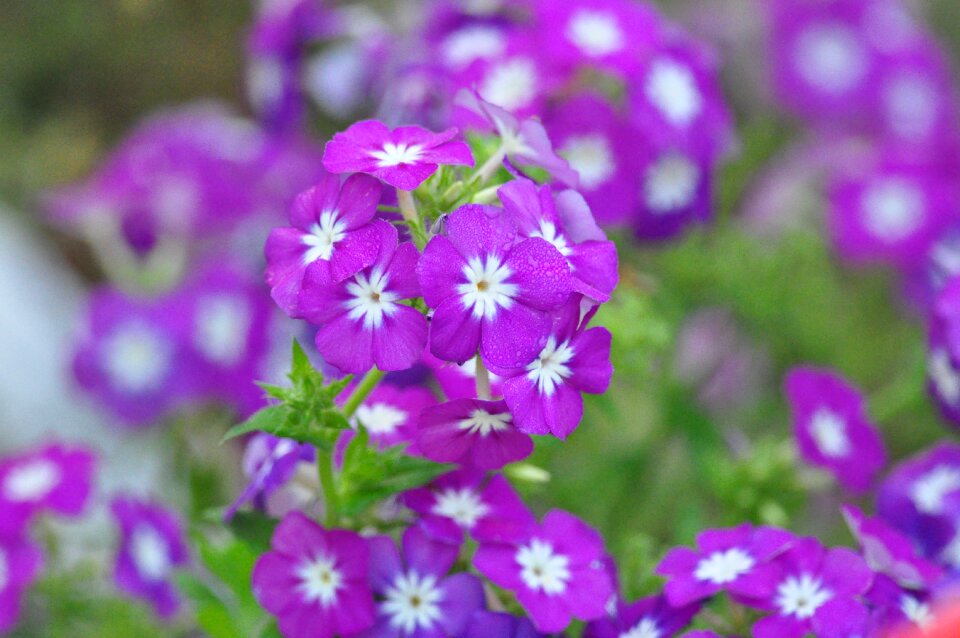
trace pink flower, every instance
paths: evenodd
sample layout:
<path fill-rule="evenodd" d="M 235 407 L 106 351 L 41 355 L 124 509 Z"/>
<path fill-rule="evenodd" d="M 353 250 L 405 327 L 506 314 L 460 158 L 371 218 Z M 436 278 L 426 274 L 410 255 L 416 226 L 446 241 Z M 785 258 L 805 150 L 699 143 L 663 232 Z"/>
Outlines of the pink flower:
<path fill-rule="evenodd" d="M 416 126 L 404 126 L 392 130 L 377 120 L 365 120 L 351 125 L 346 131 L 335 134 L 333 138 L 326 146 L 323 159 L 324 169 L 337 174 L 352 172 L 368 173 L 401 190 L 414 190 L 437 170 L 440 164 L 472 166 L 474 162 L 469 148 L 464 142 L 452 140 L 458 133 L 457 128 L 450 128 L 438 134 Z"/>

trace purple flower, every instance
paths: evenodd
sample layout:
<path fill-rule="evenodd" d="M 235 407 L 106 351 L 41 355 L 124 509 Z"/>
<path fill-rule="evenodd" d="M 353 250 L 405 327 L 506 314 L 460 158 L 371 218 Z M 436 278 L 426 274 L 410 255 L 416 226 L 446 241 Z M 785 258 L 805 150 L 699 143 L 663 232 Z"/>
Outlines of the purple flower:
<path fill-rule="evenodd" d="M 476 358 L 469 359 L 461 364 L 457 364 L 437 359 L 428 350 L 423 353 L 423 362 L 432 369 L 434 376 L 444 395 L 449 399 L 470 398 L 476 397 Z M 502 379 L 494 372 L 488 370 L 491 387 L 491 395 L 496 398 L 502 396 Z"/>
<path fill-rule="evenodd" d="M 863 492 L 869 488 L 876 475 L 886 463 L 886 454 L 882 439 L 868 419 L 862 395 L 846 381 L 831 371 L 808 367 L 795 367 L 788 373 L 785 383 L 785 390 L 793 412 L 796 442 L 805 460 L 814 465 L 828 469 L 845 488 L 857 492 Z"/>
<path fill-rule="evenodd" d="M 939 408 L 942 415 L 954 426 L 960 425 L 960 368 L 954 362 L 951 352 L 955 347 L 948 347 L 944 327 L 934 322 L 930 331 L 926 370 L 928 391 L 933 397 Z"/>
<path fill-rule="evenodd" d="M 466 532 L 476 540 L 490 541 L 508 540 L 522 534 L 526 527 L 537 522 L 504 476 L 495 475 L 484 485 L 484 472 L 474 469 L 462 469 L 441 476 L 428 487 L 415 489 L 404 494 L 403 501 L 406 506 L 421 515 L 417 523 L 432 537 L 458 546 Z"/>
<path fill-rule="evenodd" d="M 19 620 L 22 598 L 25 591 L 36 579 L 43 565 L 43 556 L 39 548 L 19 534 L 12 536 L 0 536 L 0 632 L 5 633 L 13 628 Z"/>
<path fill-rule="evenodd" d="M 322 270 L 332 281 L 340 281 L 372 264 L 378 254 L 378 232 L 373 222 L 383 187 L 373 178 L 363 175 L 351 175 L 342 184 L 339 176 L 325 175 L 317 185 L 299 195 L 290 210 L 290 227 L 272 229 L 265 247 L 267 263 L 266 280 L 274 300 L 289 315 L 298 316 L 297 300 L 307 268 L 313 265 L 315 270 Z"/>
<path fill-rule="evenodd" d="M 446 576 L 457 560 L 458 547 L 429 539 L 419 527 L 410 527 L 403 534 L 403 558 L 392 539 L 383 535 L 370 540 L 370 580 L 373 590 L 379 601 L 377 622 L 372 628 L 359 634 L 357 638 L 405 638 L 412 635 L 418 638 L 444 638 L 462 635 L 473 613 L 484 607 L 484 593 L 482 583 L 473 575 L 461 573 Z"/>
<path fill-rule="evenodd" d="M 262 433 L 258 433 L 248 440 L 243 457 L 243 471 L 249 482 L 240 494 L 228 508 L 224 517 L 229 520 L 241 506 L 252 502 L 258 509 L 266 509 L 266 502 L 271 494 L 290 480 L 301 461 L 313 462 L 315 452 L 312 446 Z"/>
<path fill-rule="evenodd" d="M 613 372 L 610 356 L 611 334 L 603 327 L 586 328 L 580 321 L 580 305 L 575 298 L 554 316 L 554 324 L 543 350 L 524 368 L 499 371 L 506 380 L 503 384 L 503 395 L 519 430 L 533 434 L 549 434 L 564 439 L 578 426 L 583 414 L 583 401 L 581 393 L 602 394 L 608 388 Z"/>
<path fill-rule="evenodd" d="M 376 613 L 373 598 L 367 578 L 370 552 L 369 543 L 353 532 L 342 530 L 327 530 L 298 512 L 292 512 L 285 517 L 276 528 L 271 542 L 272 550 L 261 556 L 254 567 L 252 578 L 254 595 L 262 606 L 277 618 L 281 633 L 288 638 L 331 638 L 335 635 L 350 635 L 364 631 L 373 625 Z"/>
<path fill-rule="evenodd" d="M 336 174 L 352 172 L 368 173 L 401 190 L 412 191 L 434 173 L 441 164 L 473 166 L 473 158 L 469 148 L 464 142 L 453 141 L 459 132 L 455 127 L 437 134 L 416 126 L 404 126 L 392 130 L 377 120 L 365 120 L 351 125 L 346 131 L 335 134 L 333 138 L 326 146 L 323 159 L 324 169 Z"/>
<path fill-rule="evenodd" d="M 141 501 L 128 497 L 117 497 L 111 503 L 111 510 L 120 528 L 121 538 L 115 567 L 114 578 L 117 587 L 123 591 L 148 602 L 159 616 L 166 618 L 173 616 L 179 608 L 180 602 L 172 578 L 175 568 L 189 564 L 189 554 L 181 524 L 174 512 L 158 504 Z"/>
<path fill-rule="evenodd" d="M 708 598 L 721 591 L 727 591 L 742 599 L 765 599 L 772 594 L 776 585 L 777 570 L 769 563 L 773 558 L 787 549 L 794 538 L 789 532 L 771 527 L 753 528 L 749 523 L 734 528 L 707 530 L 697 536 L 698 552 L 683 546 L 671 549 L 657 567 L 656 573 L 669 577 L 664 592 L 671 605 L 679 607 Z"/>
<path fill-rule="evenodd" d="M 474 557 L 474 567 L 495 584 L 515 593 L 520 604 L 527 611 L 538 630 L 545 633 L 563 631 L 574 618 L 586 621 L 600 619 L 606 612 L 607 603 L 615 591 L 613 580 L 604 563 L 605 552 L 600 535 L 578 519 L 564 511 L 554 510 L 546 514 L 541 525 L 528 528 L 527 533 L 509 542 L 481 543 Z"/>
<path fill-rule="evenodd" d="M 566 259 L 571 271 L 573 289 L 600 302 L 607 301 L 618 280 L 616 247 L 597 225 L 589 207 L 581 195 L 574 190 L 565 190 L 554 196 L 549 186 L 538 188 L 534 182 L 526 179 L 516 179 L 498 189 L 498 195 L 503 205 L 503 216 L 515 226 L 520 237 L 539 237 L 551 243 Z"/>
<path fill-rule="evenodd" d="M 0 534 L 17 534 L 33 516 L 42 512 L 51 512 L 71 518 L 80 516 L 86 509 L 92 495 L 96 458 L 92 451 L 81 447 L 69 447 L 56 442 L 48 445 L 0 460 Z"/>
<path fill-rule="evenodd" d="M 857 507 L 850 505 L 843 505 L 842 512 L 847 524 L 860 546 L 863 557 L 867 564 L 873 571 L 888 576 L 901 587 L 911 589 L 924 589 L 932 586 L 943 577 L 943 570 L 938 566 L 922 558 L 911 540 L 879 517 L 866 517 Z"/>
<path fill-rule="evenodd" d="M 802 538 L 775 560 L 774 564 L 779 570 L 773 595 L 760 603 L 760 607 L 772 610 L 774 614 L 758 621 L 754 627 L 755 638 L 800 638 L 812 632 L 824 638 L 848 637 L 862 632 L 867 620 L 867 609 L 857 598 L 867 592 L 874 576 L 861 557 L 846 548 L 825 549 L 815 538 Z"/>
<path fill-rule="evenodd" d="M 615 616 L 611 619 L 595 620 L 589 623 L 583 635 L 584 638 L 616 638 L 638 636 L 642 637 L 653 636 L 659 638 L 669 638 L 687 626 L 700 609 L 700 604 L 688 604 L 681 606 L 672 606 L 664 596 L 653 596 L 628 604 L 618 600 Z"/>
<path fill-rule="evenodd" d="M 387 222 L 379 221 L 373 225 L 379 236 L 379 250 L 374 261 L 366 268 L 339 282 L 331 280 L 324 269 L 309 268 L 305 276 L 298 304 L 304 318 L 320 327 L 315 340 L 317 349 L 326 361 L 346 373 L 363 373 L 375 365 L 384 371 L 405 370 L 418 362 L 427 340 L 427 322 L 422 313 L 401 302 L 421 296 L 417 275 L 418 251 L 410 241 L 398 246 L 397 230 Z"/>
<path fill-rule="evenodd" d="M 951 361 L 960 360 L 960 277 L 956 276 L 949 280 L 937 296 L 933 305 L 933 314 L 931 324 L 931 335 L 941 336 Z"/>
<path fill-rule="evenodd" d="M 361 423 L 366 429 L 372 441 L 376 441 L 380 446 L 385 447 L 405 443 L 409 444 L 407 453 L 415 453 L 416 426 L 420 413 L 425 409 L 437 405 L 437 400 L 431 391 L 426 388 L 414 386 L 403 388 L 384 383 L 379 385 L 357 409 L 352 421 Z"/>
<path fill-rule="evenodd" d="M 711 214 L 711 187 L 713 164 L 704 145 L 704 140 L 697 139 L 687 143 L 658 143 L 654 140 L 638 149 L 640 157 L 639 179 L 635 182 L 638 194 L 639 205 L 633 221 L 635 232 L 638 238 L 654 240 L 677 236 L 688 224 L 707 221 Z"/>
<path fill-rule="evenodd" d="M 865 635 L 872 636 L 898 635 L 893 631 L 900 631 L 907 636 L 910 626 L 926 630 L 935 618 L 932 607 L 933 600 L 929 592 L 904 589 L 892 579 L 883 574 L 878 574 L 866 598 L 873 608 L 870 621 L 871 631 Z"/>
<path fill-rule="evenodd" d="M 515 616 L 501 612 L 479 611 L 473 615 L 463 638 L 545 638 L 545 635 L 538 632 L 529 619 Z"/>
<path fill-rule="evenodd" d="M 572 283 L 568 263 L 554 246 L 541 238 L 531 238 L 518 241 L 514 232 L 498 218 L 499 209 L 469 204 L 456 210 L 446 219 L 446 234 L 433 237 L 427 245 L 420 263 L 419 276 L 426 304 L 435 310 L 431 321 L 430 351 L 440 359 L 461 363 L 474 356 L 479 348 L 484 360 L 494 366 L 519 367 L 528 364 L 546 344 L 551 322 L 550 312 L 559 308 L 570 296 Z"/>
<path fill-rule="evenodd" d="M 450 73 L 452 84 L 456 87 L 475 91 L 478 96 L 488 103 L 520 117 L 529 117 L 541 112 L 544 99 L 562 80 L 561 74 L 547 64 L 539 49 L 539 45 L 527 30 L 508 30 L 506 48 L 502 55 L 478 60 L 459 73 Z"/>
<path fill-rule="evenodd" d="M 458 399 L 423 410 L 419 419 L 416 443 L 418 451 L 427 458 L 440 463 L 455 463 L 484 470 L 498 469 L 509 463 L 524 459 L 533 452 L 533 442 L 529 436 L 517 430 L 506 404 L 502 401 L 488 401 L 476 399 Z"/>

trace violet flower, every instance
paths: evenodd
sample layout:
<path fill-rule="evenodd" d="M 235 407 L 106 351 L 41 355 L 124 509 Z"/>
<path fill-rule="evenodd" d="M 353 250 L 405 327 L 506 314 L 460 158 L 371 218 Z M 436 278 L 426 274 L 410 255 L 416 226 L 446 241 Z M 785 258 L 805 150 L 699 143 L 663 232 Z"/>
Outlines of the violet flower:
<path fill-rule="evenodd" d="M 248 440 L 243 454 L 243 471 L 249 482 L 225 512 L 225 519 L 229 520 L 239 508 L 248 503 L 253 503 L 258 509 L 265 510 L 267 500 L 272 493 L 289 481 L 302 461 L 313 462 L 316 451 L 312 446 L 258 432 Z"/>
<path fill-rule="evenodd" d="M 583 638 L 600 638 L 645 637 L 667 638 L 674 636 L 691 622 L 700 609 L 700 605 L 695 603 L 681 606 L 674 606 L 663 596 L 652 596 L 629 603 L 617 601 L 616 612 L 611 619 L 595 620 L 589 623 L 583 634 Z"/>
<path fill-rule="evenodd" d="M 23 596 L 28 587 L 36 580 L 43 565 L 43 556 L 40 549 L 21 535 L 6 536 L 0 534 L 0 632 L 5 633 L 15 627 L 19 620 Z"/>
<path fill-rule="evenodd" d="M 515 616 L 504 612 L 478 611 L 473 614 L 463 638 L 546 638 L 545 634 L 539 633 L 529 619 Z"/>

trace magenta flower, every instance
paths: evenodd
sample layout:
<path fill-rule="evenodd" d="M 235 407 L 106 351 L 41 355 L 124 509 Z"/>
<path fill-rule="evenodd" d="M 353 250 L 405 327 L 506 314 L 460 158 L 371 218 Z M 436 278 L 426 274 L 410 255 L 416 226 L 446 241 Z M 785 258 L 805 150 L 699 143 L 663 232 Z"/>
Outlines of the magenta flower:
<path fill-rule="evenodd" d="M 484 472 L 474 469 L 462 469 L 441 476 L 428 487 L 415 489 L 404 494 L 403 501 L 406 506 L 420 515 L 418 522 L 428 535 L 451 544 L 460 545 L 465 533 L 478 540 L 489 541 L 508 540 L 522 534 L 527 527 L 537 522 L 508 481 L 503 476 L 495 475 L 484 485 Z"/>
<path fill-rule="evenodd" d="M 637 237 L 646 240 L 657 240 L 677 236 L 687 225 L 706 222 L 712 214 L 711 196 L 713 164 L 703 139 L 698 138 L 689 142 L 677 143 L 658 143 L 652 139 L 640 149 L 640 160 L 639 178 L 636 182 L 639 204 L 633 223 Z"/>
<path fill-rule="evenodd" d="M 189 554 L 182 525 L 174 512 L 158 504 L 141 501 L 128 497 L 118 497 L 111 502 L 111 510 L 120 530 L 121 535 L 114 575 L 114 581 L 119 589 L 149 603 L 160 617 L 168 618 L 174 615 L 180 606 L 180 600 L 172 579 L 175 569 L 190 563 Z"/>
<path fill-rule="evenodd" d="M 22 536 L 18 534 L 11 536 L 0 536 L 0 633 L 5 633 L 13 628 L 18 622 L 21 610 L 22 598 L 26 590 L 36 579 L 43 565 L 43 556 L 39 548 Z"/>
<path fill-rule="evenodd" d="M 672 548 L 657 566 L 656 573 L 669 577 L 664 593 L 672 606 L 681 607 L 710 597 L 721 591 L 727 591 L 742 599 L 764 599 L 772 595 L 776 584 L 777 570 L 769 563 L 773 558 L 787 549 L 794 539 L 793 535 L 786 531 L 770 527 L 753 528 L 749 523 L 732 528 L 702 531 L 697 537 L 697 551 L 684 547 Z"/>
<path fill-rule="evenodd" d="M 78 517 L 86 510 L 92 494 L 96 457 L 91 450 L 80 447 L 69 447 L 58 443 L 54 443 L 0 460 L 0 533 L 15 534 L 35 515 L 44 512 L 52 512 L 65 517 Z"/>
<path fill-rule="evenodd" d="M 607 603 L 615 591 L 613 580 L 604 563 L 605 552 L 601 536 L 577 518 L 563 511 L 554 510 L 546 514 L 541 525 L 529 527 L 527 533 L 508 542 L 481 543 L 474 557 L 474 567 L 495 584 L 513 592 L 539 631 L 546 633 L 563 631 L 574 618 L 586 621 L 598 619 L 605 615 Z"/>
<path fill-rule="evenodd" d="M 339 174 L 352 172 L 367 173 L 398 189 L 410 191 L 415 189 L 438 169 L 439 165 L 454 165 L 473 166 L 474 161 L 469 147 L 463 142 L 454 140 L 458 133 L 457 128 L 451 128 L 437 134 L 416 126 L 404 126 L 392 130 L 377 120 L 365 120 L 351 125 L 346 131 L 337 133 L 326 146 L 323 159 L 324 168 L 332 173 Z"/>
<path fill-rule="evenodd" d="M 371 265 L 378 255 L 378 233 L 373 222 L 383 187 L 373 178 L 363 175 L 351 175 L 342 184 L 339 176 L 326 174 L 317 185 L 299 195 L 290 210 L 290 227 L 273 229 L 266 243 L 265 252 L 267 261 L 266 280 L 274 300 L 288 315 L 299 316 L 298 297 L 307 268 L 313 266 L 331 280 L 340 281 Z"/>
<path fill-rule="evenodd" d="M 861 635 L 867 621 L 867 610 L 858 597 L 866 593 L 872 582 L 874 576 L 861 557 L 846 548 L 825 549 L 815 538 L 801 538 L 793 546 L 777 558 L 774 564 L 779 570 L 775 592 L 760 604 L 761 608 L 768 608 L 776 613 L 759 620 L 754 626 L 754 637 L 759 638 L 800 638 L 810 633 L 827 638 Z"/>
<path fill-rule="evenodd" d="M 539 237 L 551 243 L 566 259 L 571 271 L 573 289 L 599 302 L 607 301 L 618 280 L 618 264 L 616 247 L 597 225 L 590 208 L 580 194 L 572 190 L 565 190 L 554 196 L 549 186 L 538 188 L 534 182 L 526 179 L 518 179 L 507 183 L 497 191 L 503 206 L 503 217 L 515 226 L 520 237 Z"/>
<path fill-rule="evenodd" d="M 583 638 L 617 638 L 637 636 L 644 637 L 651 636 L 666 638 L 673 636 L 689 624 L 700 608 L 699 604 L 689 604 L 681 606 L 672 606 L 664 596 L 652 596 L 628 604 L 618 600 L 615 615 L 610 619 L 595 620 L 590 622 L 583 634 Z"/>
<path fill-rule="evenodd" d="M 545 634 L 538 632 L 529 619 L 502 612 L 478 611 L 473 615 L 463 638 L 546 638 Z"/>
<path fill-rule="evenodd" d="M 795 367 L 788 373 L 785 383 L 785 390 L 793 412 L 796 442 L 805 460 L 811 464 L 828 469 L 846 489 L 856 492 L 863 492 L 869 488 L 876 475 L 886 463 L 886 451 L 881 437 L 867 417 L 863 396 L 845 380 L 831 371 L 807 367 Z"/>
<path fill-rule="evenodd" d="M 468 204 L 451 213 L 446 220 L 446 233 L 432 238 L 427 245 L 420 263 L 419 276 L 426 304 L 435 310 L 431 321 L 430 351 L 440 359 L 462 363 L 480 351 L 485 362 L 502 367 L 520 367 L 530 362 L 545 346 L 551 323 L 550 311 L 558 309 L 570 296 L 572 284 L 569 268 L 565 259 L 553 245 L 541 238 L 518 239 L 513 230 L 497 217 L 500 209 Z"/>
<path fill-rule="evenodd" d="M 243 470 L 248 482 L 246 486 L 225 512 L 225 517 L 228 521 L 239 508 L 248 503 L 253 503 L 259 510 L 266 510 L 267 500 L 276 490 L 287 483 L 293 476 L 301 461 L 313 462 L 316 450 L 312 446 L 298 443 L 290 439 L 279 438 L 263 433 L 257 433 L 248 440 L 243 454 Z"/>
<path fill-rule="evenodd" d="M 405 443 L 413 446 L 416 435 L 418 417 L 424 409 L 437 405 L 437 400 L 431 391 L 426 388 L 417 386 L 400 387 L 385 383 L 379 385 L 357 409 L 352 421 L 361 423 L 367 430 L 371 440 L 384 447 Z M 415 450 L 408 447 L 408 454 Z"/>
<path fill-rule="evenodd" d="M 416 272 L 419 254 L 415 246 L 408 242 L 398 246 L 397 230 L 387 222 L 378 221 L 374 225 L 379 235 L 379 250 L 375 259 L 368 267 L 339 282 L 331 280 L 323 269 L 308 268 L 298 303 L 304 318 L 319 327 L 315 341 L 317 349 L 326 361 L 345 373 L 364 373 L 374 365 L 384 371 L 405 370 L 418 362 L 427 340 L 427 320 L 420 312 L 401 302 L 421 295 Z"/>
<path fill-rule="evenodd" d="M 392 539 L 381 535 L 370 540 L 370 580 L 374 593 L 379 598 L 377 622 L 372 628 L 357 635 L 357 638 L 443 638 L 462 635 L 473 613 L 484 608 L 484 593 L 482 583 L 474 576 L 463 572 L 447 576 L 457 559 L 458 547 L 429 539 L 419 527 L 408 527 L 402 536 L 403 558 Z"/>
<path fill-rule="evenodd" d="M 581 393 L 602 394 L 608 387 L 614 371 L 610 360 L 611 334 L 603 327 L 586 328 L 580 321 L 580 305 L 576 297 L 557 313 L 546 344 L 539 354 L 524 368 L 499 371 L 507 379 L 503 384 L 503 395 L 519 430 L 532 434 L 551 434 L 564 440 L 579 425 L 583 412 L 583 401 Z"/>
<path fill-rule="evenodd" d="M 517 430 L 506 404 L 502 401 L 488 401 L 476 399 L 459 399 L 423 410 L 420 416 L 416 443 L 418 451 L 427 458 L 440 463 L 458 463 L 465 466 L 486 470 L 498 469 L 509 463 L 524 459 L 533 452 L 533 442 L 529 436 Z"/>
<path fill-rule="evenodd" d="M 298 512 L 292 512 L 285 517 L 276 528 L 271 542 L 272 550 L 261 556 L 255 565 L 252 577 L 254 595 L 262 606 L 277 618 L 281 633 L 288 638 L 332 638 L 336 635 L 351 635 L 369 629 L 375 621 L 375 607 L 367 577 L 370 551 L 368 543 L 354 532 L 343 530 L 327 530 Z"/>

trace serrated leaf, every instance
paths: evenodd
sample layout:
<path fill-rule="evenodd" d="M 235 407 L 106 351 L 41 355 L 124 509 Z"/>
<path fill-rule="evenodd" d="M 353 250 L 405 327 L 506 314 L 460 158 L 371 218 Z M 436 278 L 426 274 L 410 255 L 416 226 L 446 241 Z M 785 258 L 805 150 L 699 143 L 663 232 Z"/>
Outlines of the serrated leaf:
<path fill-rule="evenodd" d="M 256 382 L 256 385 L 259 387 L 270 397 L 283 401 L 290 397 L 291 388 L 283 386 L 280 386 L 264 382 Z"/>
<path fill-rule="evenodd" d="M 292 348 L 292 360 L 290 378 L 295 384 L 299 381 L 313 374 L 319 374 L 313 367 L 306 353 L 296 339 L 293 339 Z"/>
<path fill-rule="evenodd" d="M 257 412 L 244 422 L 233 427 L 225 434 L 220 443 L 222 443 L 234 438 L 253 432 L 260 431 L 271 433 L 276 433 L 281 429 L 288 415 L 288 409 L 283 405 L 276 405 L 263 408 Z"/>

